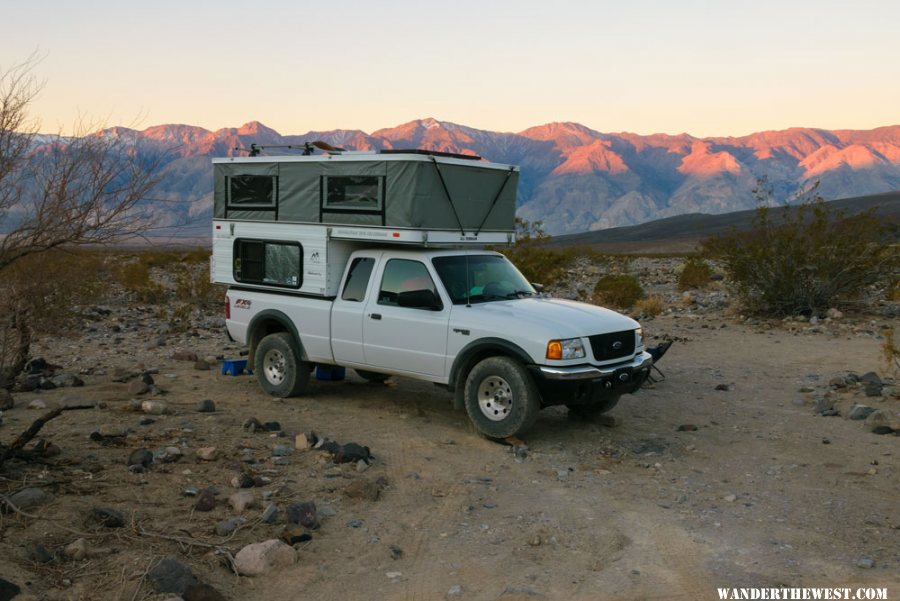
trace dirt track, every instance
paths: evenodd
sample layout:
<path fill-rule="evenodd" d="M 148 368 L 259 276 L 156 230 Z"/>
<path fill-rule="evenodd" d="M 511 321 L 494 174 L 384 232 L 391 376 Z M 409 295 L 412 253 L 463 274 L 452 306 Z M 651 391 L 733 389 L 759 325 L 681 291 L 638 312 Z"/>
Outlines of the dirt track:
<path fill-rule="evenodd" d="M 645 322 L 650 334 L 678 339 L 660 365 L 668 378 L 635 396 L 626 396 L 612 413 L 619 425 L 574 421 L 560 408 L 546 409 L 527 438 L 527 457 L 517 459 L 509 447 L 484 440 L 472 431 L 464 414 L 452 411 L 448 394 L 430 385 L 404 380 L 377 386 L 350 375 L 345 382 L 316 382 L 308 397 L 282 401 L 263 396 L 252 377 L 228 377 L 165 357 L 178 347 L 204 354 L 223 352 L 220 334 L 202 332 L 201 338 L 171 337 L 168 346 L 146 349 L 147 332 L 125 327 L 122 343 L 49 341 L 39 350 L 47 359 L 73 370 L 94 366 L 108 373 L 84 377 L 87 387 L 17 394 L 17 407 L 5 414 L 0 436 L 5 442 L 43 412 L 25 408 L 34 397 L 52 404 L 73 396 L 106 402 L 106 409 L 65 413 L 40 434 L 62 447 L 62 455 L 23 469 L 4 469 L 1 493 L 36 483 L 53 495 L 52 502 L 32 510 L 48 519 L 1 516 L 0 574 L 31 592 L 16 599 L 167 599 L 173 595 L 154 595 L 142 575 L 150 563 L 171 554 L 231 599 L 307 598 L 312 599 L 713 599 L 716 586 L 880 586 L 900 598 L 900 437 L 870 434 L 861 422 L 812 415 L 813 397 L 824 393 L 832 376 L 883 368 L 875 324 L 872 335 L 791 334 L 781 327 L 744 325 L 716 314 L 697 315 L 681 312 Z M 307 500 L 334 511 L 299 549 L 297 565 L 266 577 L 238 578 L 211 552 L 137 534 L 137 528 L 222 544 L 234 553 L 246 544 L 278 537 L 285 525 L 255 523 L 262 506 L 247 511 L 250 522 L 229 539 L 211 533 L 216 523 L 233 514 L 226 501 L 246 447 L 259 462 L 254 472 L 272 479 L 263 489 L 281 506 Z M 272 464 L 271 449 L 292 439 L 244 431 L 240 425 L 250 416 L 279 421 L 286 432 L 315 431 L 334 440 L 368 445 L 376 459 L 367 471 L 332 465 L 319 451 L 295 452 L 286 467 Z M 161 399 L 176 411 L 147 426 L 137 425 L 145 415 L 128 411 L 127 384 L 109 382 L 114 366 L 132 369 L 139 363 L 161 369 L 155 381 L 170 392 Z M 93 556 L 78 563 L 57 558 L 43 566 L 28 559 L 28 543 L 40 541 L 54 554 L 77 537 L 59 525 L 90 533 Z M 155 465 L 147 474 L 130 474 L 124 460 L 137 447 L 155 448 L 183 444 L 187 456 L 177 463 Z M 110 532 L 84 518 L 97 505 L 116 507 L 134 518 L 133 525 Z M 219 506 L 208 514 L 192 511 L 195 499 L 181 494 L 187 486 L 219 488 Z M 122 447 L 98 445 L 87 437 L 100 424 L 127 426 L 131 431 Z M 865 398 L 857 386 L 837 395 L 844 414 L 852 401 L 900 411 L 898 398 Z M 351 481 L 381 479 L 379 500 L 351 500 L 342 491 Z M 189 454 L 203 445 L 220 449 L 216 462 L 197 462 Z M 217 413 L 196 413 L 198 400 L 214 399 Z M 876 563 L 870 570 L 856 566 L 865 557 Z M 696 425 L 696 431 L 675 431 L 679 425 Z M 392 559 L 391 544 L 403 552 Z"/>

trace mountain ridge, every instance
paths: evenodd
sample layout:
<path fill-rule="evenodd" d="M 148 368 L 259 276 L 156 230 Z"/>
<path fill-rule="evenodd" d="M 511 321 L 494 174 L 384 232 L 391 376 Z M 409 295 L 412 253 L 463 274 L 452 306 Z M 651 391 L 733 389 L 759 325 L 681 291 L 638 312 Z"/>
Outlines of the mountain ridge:
<path fill-rule="evenodd" d="M 337 129 L 284 135 L 258 121 L 212 130 L 185 124 L 161 124 L 138 130 L 119 127 L 102 130 L 99 135 L 134 136 L 145 147 L 166 153 L 162 187 L 168 200 L 192 206 L 189 213 L 196 218 L 209 214 L 213 172 L 205 159 L 217 156 L 242 156 L 253 143 L 263 146 L 301 145 L 318 139 L 348 150 L 417 148 L 477 155 L 496 162 L 521 166 L 519 192 L 519 216 L 532 221 L 542 221 L 550 234 L 566 234 L 630 225 L 686 213 L 721 213 L 752 208 L 757 203 L 753 192 L 761 178 L 767 180 L 778 200 L 784 200 L 818 180 L 820 193 L 829 200 L 900 190 L 900 125 L 889 125 L 869 130 L 828 129 L 800 127 L 751 133 L 745 136 L 696 137 L 686 133 L 642 135 L 628 132 L 604 133 L 575 122 L 551 122 L 515 132 L 494 132 L 428 117 L 369 132 L 356 129 Z M 167 221 L 177 223 L 176 216 L 164 215 Z"/>

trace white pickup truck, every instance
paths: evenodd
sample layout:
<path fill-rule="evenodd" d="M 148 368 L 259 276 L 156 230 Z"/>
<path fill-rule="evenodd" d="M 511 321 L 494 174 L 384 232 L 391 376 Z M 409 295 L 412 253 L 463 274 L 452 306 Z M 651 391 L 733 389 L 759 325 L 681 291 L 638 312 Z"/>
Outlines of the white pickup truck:
<path fill-rule="evenodd" d="M 354 368 L 366 380 L 381 381 L 394 374 L 434 382 L 456 393 L 456 406 L 465 408 L 476 428 L 486 436 L 502 438 L 521 434 L 531 425 L 542 407 L 561 404 L 585 413 L 609 411 L 623 394 L 637 391 L 646 378 L 653 360 L 644 350 L 640 325 L 626 316 L 593 305 L 543 297 L 502 254 L 487 251 L 372 248 L 351 253 L 337 297 L 332 300 L 271 294 L 265 291 L 231 288 L 227 295 L 226 325 L 231 338 L 249 345 L 251 361 L 263 389 L 273 396 L 288 397 L 304 393 L 316 363 Z"/>
<path fill-rule="evenodd" d="M 212 280 L 228 286 L 225 316 L 230 337 L 249 346 L 249 363 L 265 391 L 280 398 L 302 394 L 316 365 L 352 367 L 363 378 L 380 382 L 393 374 L 433 382 L 455 393 L 455 405 L 465 409 L 480 433 L 499 438 L 520 434 L 532 424 L 542 406 L 564 404 L 582 414 L 611 410 L 622 394 L 636 391 L 647 377 L 653 360 L 645 350 L 638 322 L 597 306 L 543 297 L 504 256 L 483 247 L 513 243 L 518 167 L 482 161 L 479 157 L 416 149 L 348 152 L 315 142 L 328 153 L 316 155 L 308 144 L 302 156 L 259 156 L 266 149 L 253 145 L 249 156 L 214 159 L 214 198 Z"/>

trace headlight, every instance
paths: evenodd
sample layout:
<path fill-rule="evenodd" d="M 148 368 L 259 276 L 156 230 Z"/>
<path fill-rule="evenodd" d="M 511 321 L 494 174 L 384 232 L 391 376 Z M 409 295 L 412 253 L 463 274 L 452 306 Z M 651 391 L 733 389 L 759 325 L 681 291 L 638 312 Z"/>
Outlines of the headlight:
<path fill-rule="evenodd" d="M 547 344 L 546 358 L 556 360 L 566 360 L 583 358 L 586 356 L 581 337 L 562 340 L 552 340 Z"/>
<path fill-rule="evenodd" d="M 643 346 L 643 343 L 642 328 L 637 328 L 635 331 L 635 348 L 639 348 Z"/>

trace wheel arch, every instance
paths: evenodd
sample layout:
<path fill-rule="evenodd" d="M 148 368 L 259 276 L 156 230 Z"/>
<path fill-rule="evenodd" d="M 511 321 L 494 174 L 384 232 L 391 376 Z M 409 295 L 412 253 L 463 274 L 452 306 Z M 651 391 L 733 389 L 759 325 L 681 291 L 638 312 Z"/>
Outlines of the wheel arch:
<path fill-rule="evenodd" d="M 247 338 L 249 348 L 248 361 L 248 368 L 254 369 L 256 347 L 265 336 L 278 332 L 289 332 L 301 359 L 307 361 L 308 359 L 295 324 L 285 313 L 272 309 L 268 309 L 259 312 L 252 318 L 249 324 Z"/>
<path fill-rule="evenodd" d="M 455 358 L 450 371 L 447 388 L 450 392 L 454 392 L 454 408 L 458 410 L 464 409 L 464 403 L 463 394 L 465 386 L 465 381 L 472 368 L 479 362 L 489 357 L 496 356 L 506 356 L 516 359 L 525 366 L 535 363 L 525 350 L 510 341 L 499 338 L 483 338 L 471 342 L 462 349 Z"/>

